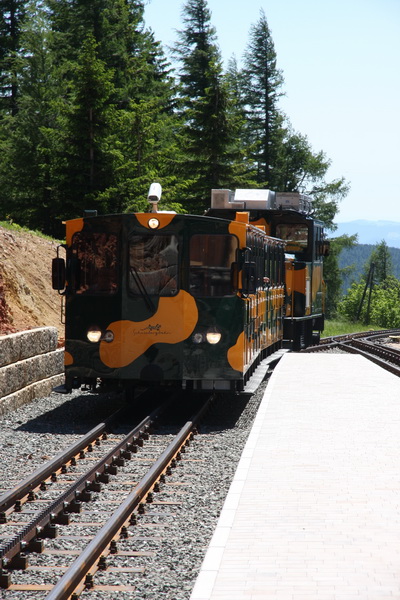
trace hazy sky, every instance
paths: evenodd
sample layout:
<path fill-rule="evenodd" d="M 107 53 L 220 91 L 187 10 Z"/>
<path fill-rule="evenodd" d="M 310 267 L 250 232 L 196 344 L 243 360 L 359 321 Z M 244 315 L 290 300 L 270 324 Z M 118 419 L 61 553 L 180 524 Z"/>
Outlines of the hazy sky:
<path fill-rule="evenodd" d="M 275 46 L 278 66 L 283 72 L 285 97 L 280 102 L 295 130 L 307 137 L 314 151 L 323 151 L 332 162 L 328 175 L 329 180 L 344 176 L 351 185 L 351 190 L 346 199 L 342 201 L 336 221 L 340 222 L 359 219 L 400 221 L 400 71 L 400 0 L 208 0 L 221 52 L 225 62 L 234 54 L 240 66 L 244 50 L 248 42 L 250 26 L 259 20 L 260 8 L 264 10 Z M 182 29 L 181 11 L 185 0 L 147 0 L 145 20 L 166 49 L 176 41 L 176 30 Z"/>

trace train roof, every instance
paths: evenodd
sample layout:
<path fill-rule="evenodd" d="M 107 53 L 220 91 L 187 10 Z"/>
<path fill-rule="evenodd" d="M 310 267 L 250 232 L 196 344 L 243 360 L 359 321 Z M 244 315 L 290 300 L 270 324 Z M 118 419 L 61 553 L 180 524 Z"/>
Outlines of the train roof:
<path fill-rule="evenodd" d="M 239 189 L 234 192 L 228 189 L 213 189 L 211 196 L 211 207 L 205 211 L 205 215 L 228 219 L 234 219 L 235 212 L 249 212 L 250 222 L 264 217 L 269 222 L 273 221 L 279 222 L 282 218 L 289 222 L 317 222 L 323 224 L 319 220 L 314 218 L 312 214 L 312 198 L 298 192 L 276 192 L 266 189 Z"/>
<path fill-rule="evenodd" d="M 276 192 L 266 189 L 238 189 L 234 192 L 228 189 L 213 189 L 211 195 L 211 210 L 229 209 L 234 210 L 293 210 L 307 215 L 311 213 L 312 209 L 312 198 L 298 192 Z"/>

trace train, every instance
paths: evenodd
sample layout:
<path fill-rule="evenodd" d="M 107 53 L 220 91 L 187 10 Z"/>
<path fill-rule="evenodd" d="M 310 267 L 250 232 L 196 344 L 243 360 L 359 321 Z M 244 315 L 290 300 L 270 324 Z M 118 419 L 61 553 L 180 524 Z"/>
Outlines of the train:
<path fill-rule="evenodd" d="M 323 259 L 329 249 L 322 222 L 312 217 L 310 200 L 300 193 L 281 193 L 268 190 L 211 190 L 211 205 L 203 215 L 183 214 L 158 210 L 162 187 L 156 182 L 149 189 L 149 212 L 100 215 L 95 211 L 84 211 L 83 217 L 66 221 L 66 243 L 60 246 L 52 265 L 52 286 L 62 296 L 62 311 L 65 328 L 65 391 L 85 385 L 95 389 L 122 389 L 131 393 L 139 386 L 173 387 L 193 391 L 211 390 L 241 393 L 259 363 L 282 347 L 299 350 L 317 342 L 324 327 L 324 304 Z"/>

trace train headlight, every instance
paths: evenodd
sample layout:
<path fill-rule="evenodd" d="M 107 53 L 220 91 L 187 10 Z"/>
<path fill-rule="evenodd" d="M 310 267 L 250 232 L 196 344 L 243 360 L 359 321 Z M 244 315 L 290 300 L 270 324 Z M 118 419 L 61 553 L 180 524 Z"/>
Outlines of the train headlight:
<path fill-rule="evenodd" d="M 99 342 L 101 338 L 102 334 L 101 329 L 97 326 L 91 326 L 87 332 L 87 338 L 90 342 L 95 343 Z"/>
<path fill-rule="evenodd" d="M 221 339 L 221 333 L 215 328 L 207 331 L 206 336 L 207 342 L 213 345 L 218 344 Z"/>
<path fill-rule="evenodd" d="M 114 338 L 114 334 L 111 330 L 107 330 L 102 337 L 102 340 L 108 343 L 112 342 Z"/>
<path fill-rule="evenodd" d="M 153 229 L 157 229 L 159 226 L 159 220 L 156 218 L 151 218 L 150 220 L 149 218 L 148 224 L 149 228 Z"/>
<path fill-rule="evenodd" d="M 192 336 L 192 340 L 195 344 L 199 344 L 203 342 L 204 340 L 204 335 L 201 333 L 197 332 Z"/>

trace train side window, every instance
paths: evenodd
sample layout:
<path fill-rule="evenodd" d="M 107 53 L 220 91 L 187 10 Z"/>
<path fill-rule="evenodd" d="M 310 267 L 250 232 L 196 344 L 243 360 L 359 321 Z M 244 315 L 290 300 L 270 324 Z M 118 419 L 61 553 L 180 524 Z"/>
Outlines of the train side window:
<path fill-rule="evenodd" d="M 285 268 L 285 255 L 284 246 L 280 246 L 279 252 L 280 254 L 280 282 L 279 282 L 282 286 L 285 282 L 284 272 Z"/>
<path fill-rule="evenodd" d="M 269 278 L 269 271 L 270 273 L 269 264 L 269 248 L 268 244 L 265 244 L 264 249 L 264 276 L 267 278 Z"/>
<path fill-rule="evenodd" d="M 271 249 L 271 256 L 272 260 L 271 271 L 271 281 L 273 285 L 275 285 L 279 282 L 277 281 L 278 277 L 278 273 L 277 254 L 277 249 L 275 245 L 273 245 Z"/>
<path fill-rule="evenodd" d="M 72 241 L 72 255 L 70 264 L 72 284 L 72 287 L 77 294 L 112 294 L 117 291 L 118 283 L 117 236 L 115 234 L 86 232 L 81 231 L 74 234 Z"/>
<path fill-rule="evenodd" d="M 303 253 L 307 251 L 308 245 L 308 230 L 307 226 L 296 223 L 297 224 L 277 224 L 276 229 L 276 237 L 286 241 L 286 252 L 293 253 Z"/>
<path fill-rule="evenodd" d="M 315 226 L 315 254 L 317 259 L 322 257 L 322 230 L 319 226 Z"/>
<path fill-rule="evenodd" d="M 196 296 L 220 296 L 231 295 L 234 293 L 232 281 L 232 271 L 236 258 L 236 252 L 238 245 L 237 238 L 231 235 L 195 234 L 190 238 L 190 258 L 189 289 L 190 293 Z"/>
<path fill-rule="evenodd" d="M 129 241 L 129 291 L 135 295 L 175 296 L 178 292 L 178 240 L 176 236 L 172 235 L 133 235 Z"/>

